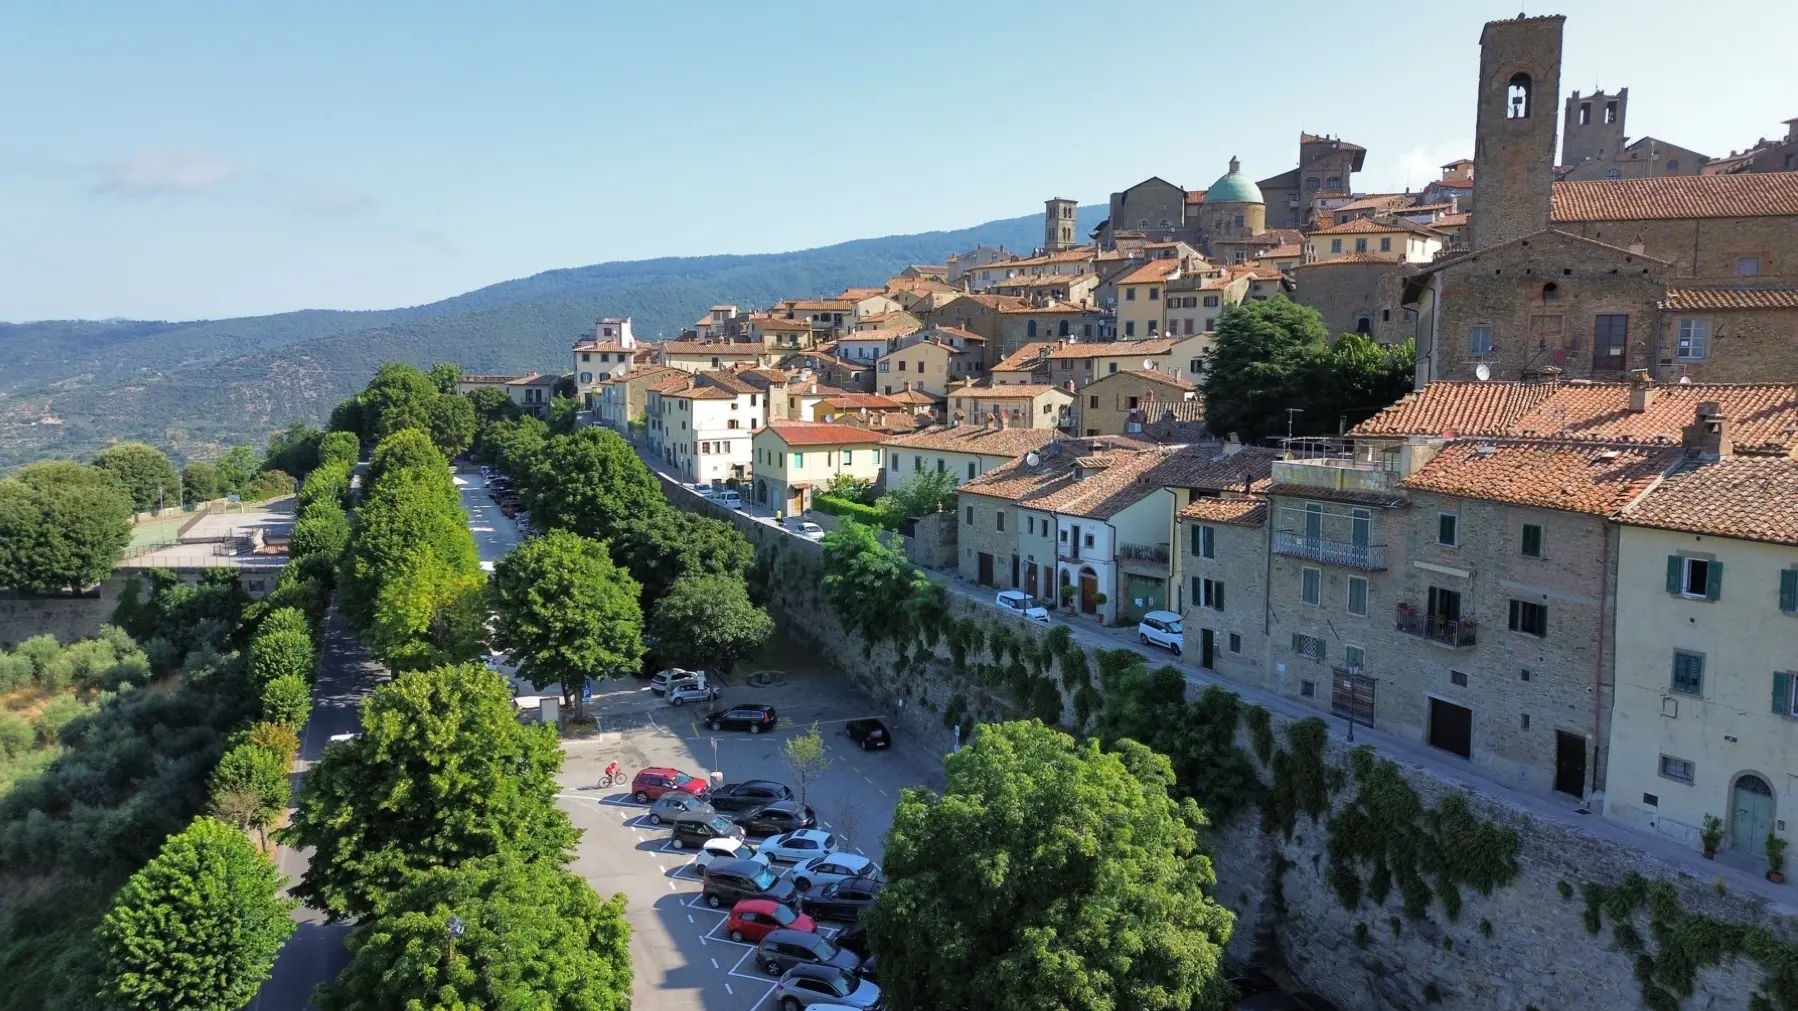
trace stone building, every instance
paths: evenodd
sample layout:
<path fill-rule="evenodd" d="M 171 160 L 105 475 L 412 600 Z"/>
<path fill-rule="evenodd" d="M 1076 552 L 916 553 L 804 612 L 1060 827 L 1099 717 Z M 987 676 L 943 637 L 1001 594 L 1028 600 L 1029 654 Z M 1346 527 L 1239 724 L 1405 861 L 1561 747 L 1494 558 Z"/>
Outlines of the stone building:
<path fill-rule="evenodd" d="M 1012 355 L 1030 342 L 1058 338 L 1063 338 L 1089 341 L 1098 338 L 1105 319 L 1099 310 L 1062 302 L 1036 301 L 1020 306 L 999 308 L 997 314 L 998 354 L 1003 357 Z"/>
<path fill-rule="evenodd" d="M 1258 182 L 1257 187 L 1264 199 L 1266 224 L 1268 228 L 1299 229 L 1311 225 L 1319 208 L 1330 201 L 1346 199 L 1353 191 L 1353 175 L 1362 169 L 1366 154 L 1366 148 L 1329 135 L 1316 135 L 1300 132 L 1298 167 Z"/>
<path fill-rule="evenodd" d="M 1101 248 L 1110 248 L 1115 245 L 1120 232 L 1133 231 L 1150 238 L 1165 241 L 1187 236 L 1187 190 L 1158 177 L 1152 177 L 1122 191 L 1110 195 L 1108 218 L 1098 226 L 1098 241 Z"/>
<path fill-rule="evenodd" d="M 1167 405 L 1198 402 L 1197 386 L 1178 371 L 1143 370 L 1138 367 L 1103 376 L 1080 388 L 1073 407 L 1074 417 L 1070 428 L 1083 436 L 1140 434 L 1141 419 L 1159 418 Z M 1139 432 L 1128 432 L 1134 416 Z"/>
<path fill-rule="evenodd" d="M 1331 336 L 1350 332 L 1366 334 L 1381 343 L 1398 343 L 1411 336 L 1411 328 L 1402 302 L 1404 265 L 1374 253 L 1350 253 L 1327 259 L 1300 263 L 1293 269 L 1294 285 L 1291 299 L 1319 311 Z"/>
<path fill-rule="evenodd" d="M 1642 137 L 1631 143 L 1626 133 L 1628 87 L 1613 94 L 1601 90 L 1586 96 L 1575 90 L 1565 102 L 1562 130 L 1562 151 L 1557 176 L 1562 180 L 1645 178 L 1666 175 L 1698 175 L 1710 159 L 1705 155 L 1653 137 Z"/>
<path fill-rule="evenodd" d="M 1196 497 L 1177 513 L 1176 541 L 1179 546 L 1180 585 L 1184 593 L 1182 616 L 1188 661 L 1239 683 L 1269 688 L 1265 651 L 1264 596 L 1268 505 L 1260 496 Z"/>
<path fill-rule="evenodd" d="M 1043 247 L 1046 252 L 1054 253 L 1070 249 L 1079 243 L 1076 233 L 1076 201 L 1060 198 L 1051 198 L 1045 202 L 1045 230 Z"/>

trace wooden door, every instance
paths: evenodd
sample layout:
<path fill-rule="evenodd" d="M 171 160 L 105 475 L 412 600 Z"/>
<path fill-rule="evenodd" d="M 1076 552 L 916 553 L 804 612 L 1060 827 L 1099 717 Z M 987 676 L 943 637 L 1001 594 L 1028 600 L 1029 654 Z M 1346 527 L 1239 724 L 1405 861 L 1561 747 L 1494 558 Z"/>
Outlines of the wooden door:
<path fill-rule="evenodd" d="M 1586 773 L 1587 754 L 1586 741 L 1583 735 L 1556 731 L 1556 769 L 1553 787 L 1555 791 L 1578 797 L 1583 796 Z"/>
<path fill-rule="evenodd" d="M 1097 613 L 1097 604 L 1094 598 L 1099 593 L 1096 574 L 1090 570 L 1083 570 L 1079 575 L 1079 599 L 1081 612 L 1088 614 Z"/>
<path fill-rule="evenodd" d="M 1738 779 L 1733 791 L 1730 850 L 1750 856 L 1764 856 L 1766 839 L 1773 826 L 1774 800 L 1770 786 L 1758 776 L 1747 773 Z"/>
<path fill-rule="evenodd" d="M 978 584 L 984 586 L 992 586 L 994 578 L 994 558 L 990 553 L 980 552 L 977 556 L 978 571 L 977 580 Z"/>
<path fill-rule="evenodd" d="M 1215 634 L 1212 629 L 1204 628 L 1201 632 L 1201 646 L 1200 657 L 1201 667 L 1208 670 L 1214 669 L 1215 651 Z"/>
<path fill-rule="evenodd" d="M 1471 709 L 1433 698 L 1430 701 L 1429 726 L 1429 744 L 1464 758 L 1471 758 Z"/>

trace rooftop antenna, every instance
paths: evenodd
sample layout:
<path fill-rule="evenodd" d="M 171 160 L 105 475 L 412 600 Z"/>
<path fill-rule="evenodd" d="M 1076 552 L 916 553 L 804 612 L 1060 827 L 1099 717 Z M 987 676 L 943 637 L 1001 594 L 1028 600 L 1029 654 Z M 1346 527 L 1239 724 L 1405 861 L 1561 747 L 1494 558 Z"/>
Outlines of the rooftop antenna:
<path fill-rule="evenodd" d="M 1477 379 L 1482 382 L 1488 381 L 1491 376 L 1491 370 L 1488 364 L 1481 363 L 1476 366 L 1475 373 Z"/>

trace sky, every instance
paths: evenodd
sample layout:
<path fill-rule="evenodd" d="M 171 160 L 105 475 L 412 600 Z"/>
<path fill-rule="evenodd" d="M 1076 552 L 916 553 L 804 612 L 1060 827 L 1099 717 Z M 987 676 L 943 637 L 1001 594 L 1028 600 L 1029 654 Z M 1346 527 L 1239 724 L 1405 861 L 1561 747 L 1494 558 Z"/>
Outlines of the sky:
<path fill-rule="evenodd" d="M 1144 0 L 1113 6 L 1047 0 L 890 4 L 837 0 L 667 4 L 411 2 L 208 3 L 12 0 L 0 6 L 0 321 L 63 318 L 211 319 L 310 308 L 382 308 L 418 304 L 547 269 L 654 256 L 781 251 L 1037 213 L 1052 195 L 1092 204 L 1153 174 L 1193 189 L 1210 185 L 1234 154 L 1254 179 L 1291 168 L 1300 131 L 1334 134 L 1369 148 L 1357 190 L 1421 188 L 1448 159 L 1470 155 L 1480 24 L 1518 14 L 1517 3 L 1233 3 Z M 1798 4 L 1776 1 L 1569 0 L 1526 12 L 1567 14 L 1562 91 L 1630 88 L 1627 128 L 1715 156 L 1783 133 L 1782 120 L 1798 115 L 1798 65 L 1787 50 L 1798 33 Z"/>

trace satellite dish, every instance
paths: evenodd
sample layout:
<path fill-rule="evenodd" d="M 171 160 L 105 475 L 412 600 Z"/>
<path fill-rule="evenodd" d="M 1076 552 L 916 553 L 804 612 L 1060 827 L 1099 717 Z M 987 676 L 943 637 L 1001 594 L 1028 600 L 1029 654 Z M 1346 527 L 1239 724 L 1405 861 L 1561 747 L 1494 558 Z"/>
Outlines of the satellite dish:
<path fill-rule="evenodd" d="M 1679 384 L 1688 385 L 1692 383 L 1689 375 L 1682 375 L 1679 380 Z"/>
<path fill-rule="evenodd" d="M 1025 459 L 1027 466 L 1034 467 L 1040 463 L 1040 457 L 1038 453 L 1031 451 L 1026 454 Z"/>
<path fill-rule="evenodd" d="M 1478 380 L 1483 382 L 1489 380 L 1491 376 L 1491 370 L 1488 364 L 1481 363 L 1476 366 L 1475 374 Z"/>
<path fill-rule="evenodd" d="M 1153 359 L 1145 359 L 1143 362 L 1143 369 L 1150 371 L 1155 370 L 1156 364 Z"/>

